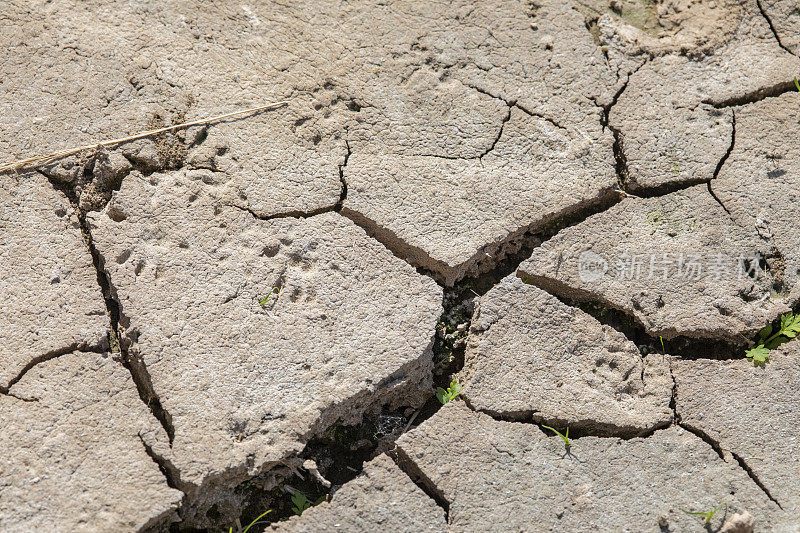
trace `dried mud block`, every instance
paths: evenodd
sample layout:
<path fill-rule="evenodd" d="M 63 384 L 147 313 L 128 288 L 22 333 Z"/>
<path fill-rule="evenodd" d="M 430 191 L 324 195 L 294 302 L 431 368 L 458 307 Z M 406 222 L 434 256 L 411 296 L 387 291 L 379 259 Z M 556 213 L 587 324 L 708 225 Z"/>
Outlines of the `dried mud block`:
<path fill-rule="evenodd" d="M 701 521 L 680 510 L 711 510 L 724 501 L 730 514 L 747 509 L 756 519 L 759 527 L 768 530 L 788 519 L 737 464 L 724 461 L 712 448 L 695 435 L 678 427 L 659 430 L 647 438 L 630 439 L 583 437 L 574 440 L 568 454 L 560 437 L 546 434 L 533 424 L 497 421 L 485 414 L 473 412 L 458 400 L 445 406 L 432 417 L 398 440 L 399 456 L 407 471 L 414 471 L 449 503 L 449 527 L 451 531 L 501 530 L 506 531 L 658 531 L 659 523 L 666 523 L 671 531 L 704 531 Z M 726 515 L 717 515 L 715 526 L 721 525 Z"/>
<path fill-rule="evenodd" d="M 613 169 L 610 143 L 594 143 L 579 132 L 515 109 L 510 110 L 509 118 L 493 150 L 476 159 L 454 160 L 436 157 L 375 157 L 354 153 L 344 173 L 349 186 L 342 213 L 360 224 L 408 261 L 431 271 L 447 285 L 490 269 L 505 256 L 518 250 L 529 232 L 537 232 L 555 219 L 606 201 L 615 195 L 616 179 Z"/>
<path fill-rule="evenodd" d="M 769 253 L 769 248 L 753 229 L 738 225 L 709 192 L 704 184 L 659 197 L 643 199 L 629 198 L 607 210 L 561 232 L 538 248 L 518 269 L 522 278 L 564 297 L 597 302 L 621 310 L 635 318 L 652 336 L 709 338 L 745 343 L 747 337 L 788 309 L 785 302 L 769 297 L 775 281 L 774 269 L 763 270 L 760 261 Z"/>
<path fill-rule="evenodd" d="M 345 218 L 333 212 L 308 218 L 257 219 L 245 210 L 225 205 L 225 185 L 213 183 L 211 171 L 181 171 L 148 176 L 129 175 L 104 212 L 89 214 L 92 231 L 121 308 L 121 324 L 135 371 L 151 384 L 174 429 L 172 448 L 157 450 L 168 460 L 188 497 L 185 512 L 189 523 L 205 525 L 205 510 L 214 505 L 223 516 L 235 514 L 238 500 L 232 489 L 245 480 L 264 474 L 297 456 L 309 439 L 335 423 L 356 424 L 364 414 L 385 406 L 417 406 L 431 393 L 432 335 L 441 310 L 442 291 L 431 279 L 420 275 Z"/>
<path fill-rule="evenodd" d="M 176 510 L 183 497 L 181 492 L 168 487 L 165 477 L 146 451 L 144 441 L 167 441 L 167 435 L 139 397 L 129 372 L 109 354 L 74 352 L 38 364 L 10 389 L 13 396 L 0 395 L 0 446 L 4 450 L 0 466 L 0 529 L 10 532 L 47 531 L 139 531 L 145 529 L 164 529 L 177 518 Z"/>
<path fill-rule="evenodd" d="M 407 476 L 387 455 L 383 454 L 365 464 L 363 473 L 343 486 L 334 493 L 330 502 L 325 502 L 304 511 L 302 515 L 280 524 L 272 526 L 272 530 L 285 533 L 327 531 L 372 532 L 379 529 L 409 533 L 427 531 L 443 532 L 447 530 L 444 511 Z"/>
<path fill-rule="evenodd" d="M 91 256 L 85 242 L 77 216 L 66 197 L 52 187 L 44 177 L 37 173 L 27 173 L 19 175 L 0 175 L 0 390 L 4 390 L 30 365 L 53 354 L 83 348 L 99 348 L 105 346 L 109 322 Z"/>
<path fill-rule="evenodd" d="M 800 287 L 797 282 L 800 268 L 800 234 L 797 230 L 797 221 L 800 216 L 800 125 L 797 118 L 796 110 L 800 104 L 800 94 L 791 93 L 748 105 L 737 111 L 737 141 L 719 176 L 711 185 L 715 194 L 740 226 L 754 229 L 765 248 L 765 260 L 774 280 L 771 298 L 779 301 L 784 300 L 793 307 L 800 296 Z"/>
<path fill-rule="evenodd" d="M 796 385 L 800 372 L 800 350 L 794 341 L 771 352 L 769 362 L 762 366 L 754 366 L 752 362 L 745 359 L 729 360 L 676 360 L 672 365 L 676 383 L 676 409 L 682 424 L 701 431 L 724 450 L 733 453 L 751 469 L 753 475 L 790 516 L 795 518 L 795 527 L 800 527 L 800 464 L 800 438 L 797 434 L 797 428 L 800 423 L 800 397 Z"/>
<path fill-rule="evenodd" d="M 524 283 L 512 275 L 482 297 L 473 319 L 465 357 L 463 395 L 475 409 L 506 418 L 538 421 L 546 424 L 603 433 L 636 435 L 669 424 L 673 415 L 669 406 L 673 384 L 669 371 L 669 362 L 658 353 L 643 358 L 636 346 L 622 335 L 579 309 L 570 307 L 538 288 Z"/>

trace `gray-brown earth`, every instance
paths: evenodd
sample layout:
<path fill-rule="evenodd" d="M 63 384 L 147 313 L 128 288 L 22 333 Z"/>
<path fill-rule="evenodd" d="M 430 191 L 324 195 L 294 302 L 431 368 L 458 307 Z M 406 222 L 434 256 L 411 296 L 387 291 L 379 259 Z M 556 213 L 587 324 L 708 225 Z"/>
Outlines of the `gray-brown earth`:
<path fill-rule="evenodd" d="M 520 531 L 703 531 L 702 518 L 683 512 L 719 510 L 709 526 L 726 530 L 800 531 L 797 386 L 800 352 L 794 340 L 773 351 L 766 365 L 756 366 L 744 356 L 760 329 L 799 305 L 800 105 L 793 78 L 800 75 L 800 8 L 792 0 L 520 0 L 276 2 L 7 0 L 0 18 L 0 163 L 282 100 L 279 109 L 88 151 L 40 166 L 0 175 L 0 531 L 236 530 L 263 512 L 275 530 Z M 292 519 L 289 501 L 293 491 L 329 500 Z M 441 408 L 433 391 L 456 377 L 463 386 L 460 398 Z M 569 449 L 547 426 L 572 431 Z"/>

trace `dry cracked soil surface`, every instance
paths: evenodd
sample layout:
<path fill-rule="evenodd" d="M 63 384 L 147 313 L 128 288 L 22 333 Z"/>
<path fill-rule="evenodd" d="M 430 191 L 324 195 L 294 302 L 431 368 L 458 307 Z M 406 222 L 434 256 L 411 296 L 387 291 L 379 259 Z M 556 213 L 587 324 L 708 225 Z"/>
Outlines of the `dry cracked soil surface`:
<path fill-rule="evenodd" d="M 785 334 L 760 365 L 746 354 L 800 306 L 800 88 L 800 4 L 795 0 L 341 0 L 268 2 L 193 0 L 3 0 L 0 24 L 0 164 L 89 144 L 93 149 L 0 173 L 0 531 L 240 531 L 268 509 L 251 531 L 721 531 L 800 531 L 800 343 Z M 97 142 L 280 101 L 276 108 L 100 147 Z M 461 393 L 444 405 L 435 391 L 455 381 Z"/>

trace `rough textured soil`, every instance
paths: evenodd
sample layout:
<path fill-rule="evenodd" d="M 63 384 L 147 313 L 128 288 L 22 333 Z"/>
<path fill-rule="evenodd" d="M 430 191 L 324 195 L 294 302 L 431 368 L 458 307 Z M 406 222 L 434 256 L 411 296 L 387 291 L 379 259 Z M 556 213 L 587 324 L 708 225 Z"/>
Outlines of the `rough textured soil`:
<path fill-rule="evenodd" d="M 760 366 L 744 356 L 763 328 L 800 306 L 800 99 L 793 78 L 800 75 L 800 8 L 795 0 L 577 0 L 237 2 L 202 0 L 5 1 L 0 21 L 0 163 L 279 101 L 288 102 L 278 109 L 160 134 L 0 174 L 0 507 L 1 531 L 237 531 L 271 508 L 252 531 L 800 531 L 800 341 L 785 342 Z M 434 391 L 456 379 L 462 387 L 458 398 L 443 406 Z M 707 525 L 697 513 L 718 509 Z M 569 435 L 569 446 L 549 427 Z"/>

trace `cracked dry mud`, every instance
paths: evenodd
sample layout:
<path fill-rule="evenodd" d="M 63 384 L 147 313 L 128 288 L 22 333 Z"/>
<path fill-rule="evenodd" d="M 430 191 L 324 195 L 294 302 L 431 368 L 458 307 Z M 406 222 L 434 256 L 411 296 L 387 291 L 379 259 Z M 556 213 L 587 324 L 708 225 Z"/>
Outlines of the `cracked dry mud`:
<path fill-rule="evenodd" d="M 760 329 L 799 305 L 800 132 L 794 76 L 800 76 L 800 10 L 793 0 L 360 1 L 273 2 L 8 0 L 0 17 L 0 158 L 9 161 L 283 100 L 279 109 L 158 135 L 0 175 L 0 531 L 183 531 L 240 529 L 269 508 L 258 531 L 704 531 L 702 519 L 684 512 L 720 509 L 708 526 L 721 531 L 800 531 L 798 446 L 800 350 L 794 340 L 772 351 L 766 365 L 756 366 L 744 356 Z M 433 389 L 456 378 L 463 387 L 459 398 L 442 407 Z M 295 490 L 319 504 L 294 517 L 289 500 Z M 570 432 L 570 447 L 545 426 Z"/>

